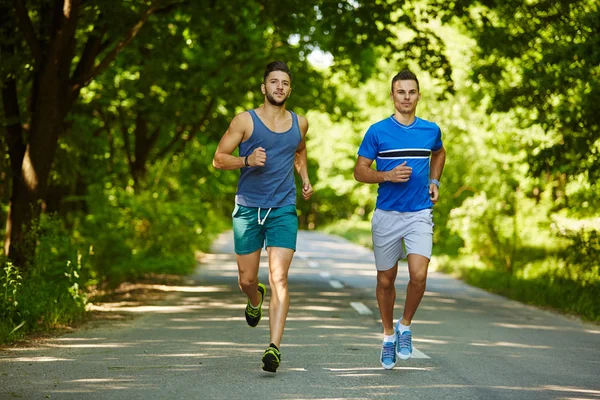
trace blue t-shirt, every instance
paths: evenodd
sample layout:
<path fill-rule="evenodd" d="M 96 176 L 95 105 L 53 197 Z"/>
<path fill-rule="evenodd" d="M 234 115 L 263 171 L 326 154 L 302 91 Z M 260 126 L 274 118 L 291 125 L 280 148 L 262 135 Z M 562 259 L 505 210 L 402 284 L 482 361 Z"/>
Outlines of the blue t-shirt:
<path fill-rule="evenodd" d="M 296 188 L 294 178 L 294 163 L 297 148 L 302 139 L 297 115 L 293 112 L 289 111 L 292 117 L 292 126 L 285 132 L 273 132 L 263 123 L 254 110 L 249 110 L 253 123 L 253 132 L 249 139 L 239 144 L 239 155 L 243 157 L 250 155 L 257 147 L 263 147 L 267 155 L 265 166 L 246 167 L 242 168 L 236 195 L 236 203 L 248 207 L 259 207 L 263 208 L 280 207 L 296 204 Z"/>
<path fill-rule="evenodd" d="M 412 212 L 434 207 L 429 195 L 430 156 L 432 152 L 442 148 L 441 131 L 437 124 L 416 117 L 413 123 L 407 126 L 400 123 L 392 116 L 370 126 L 365 135 L 358 151 L 358 155 L 376 161 L 377 171 L 386 171 L 391 170 L 405 161 L 407 166 L 412 167 L 412 172 L 408 182 L 383 182 L 379 183 L 376 207 L 381 210 L 404 212 Z"/>

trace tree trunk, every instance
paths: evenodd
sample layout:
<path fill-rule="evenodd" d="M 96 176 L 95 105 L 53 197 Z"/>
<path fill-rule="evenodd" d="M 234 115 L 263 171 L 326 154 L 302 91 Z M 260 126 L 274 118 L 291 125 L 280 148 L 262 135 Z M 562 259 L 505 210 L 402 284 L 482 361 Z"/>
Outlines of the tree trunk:
<path fill-rule="evenodd" d="M 74 46 L 74 37 L 78 14 L 78 1 L 68 2 L 69 8 L 57 2 L 54 6 L 54 13 L 44 13 L 41 25 L 43 30 L 50 38 L 47 49 L 36 54 L 31 101 L 31 122 L 29 137 L 18 173 L 13 176 L 13 190 L 9 214 L 7 218 L 5 251 L 15 264 L 25 269 L 35 250 L 32 229 L 35 225 L 41 209 L 41 200 L 45 197 L 48 185 L 48 179 L 58 143 L 58 136 L 63 121 L 75 98 L 69 93 L 69 75 Z M 31 47 L 39 48 L 40 43 L 33 35 L 29 37 Z M 28 20 L 21 20 L 23 27 L 27 27 Z M 23 9 L 17 8 L 17 13 Z"/>
<path fill-rule="evenodd" d="M 6 221 L 6 225 L 4 245 L 4 253 L 9 254 L 13 221 L 12 215 L 15 213 L 13 205 L 17 203 L 16 195 L 18 186 L 20 186 L 21 168 L 25 152 L 25 146 L 23 142 L 22 126 L 18 100 L 17 86 L 14 74 L 8 74 L 4 78 L 2 89 L 2 97 L 3 109 L 6 121 L 6 126 L 5 130 L 6 138 L 6 144 L 8 148 L 10 163 L 11 192 L 9 205 L 9 209 Z M 16 27 L 6 4 L 0 7 L 1 21 L 2 28 L 0 31 L 3 37 L 11 38 L 15 37 Z M 3 59 L 9 59 L 15 56 L 15 46 L 4 40 L 0 46 L 0 54 Z"/>
<path fill-rule="evenodd" d="M 33 98 L 34 102 L 29 142 L 25 150 L 20 173 L 13 181 L 13 193 L 9 215 L 7 219 L 7 236 L 9 240 L 5 245 L 8 249 L 8 255 L 16 265 L 25 268 L 28 259 L 33 255 L 34 247 L 27 238 L 27 234 L 35 223 L 41 209 L 41 200 L 45 197 L 48 184 L 48 179 L 58 142 L 58 128 L 62 120 L 61 111 L 61 100 L 59 94 L 59 78 L 57 69 L 54 63 L 50 62 L 46 66 L 38 81 L 37 96 Z"/>

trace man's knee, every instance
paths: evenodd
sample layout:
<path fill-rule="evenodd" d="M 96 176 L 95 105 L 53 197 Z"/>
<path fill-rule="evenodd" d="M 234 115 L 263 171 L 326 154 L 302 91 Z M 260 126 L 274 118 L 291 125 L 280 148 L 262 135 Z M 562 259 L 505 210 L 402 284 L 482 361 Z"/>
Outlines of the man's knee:
<path fill-rule="evenodd" d="M 243 291 L 249 288 L 258 283 L 258 277 L 254 276 L 255 277 L 249 276 L 244 276 L 240 275 L 238 278 L 238 282 L 240 287 Z"/>
<path fill-rule="evenodd" d="M 424 287 L 426 284 L 427 275 L 427 271 L 425 268 L 424 270 L 420 270 L 416 272 L 411 273 L 410 276 L 410 282 L 415 285 L 420 287 Z"/>
<path fill-rule="evenodd" d="M 395 282 L 395 276 L 392 276 L 388 274 L 383 274 L 379 273 L 377 277 L 377 286 L 381 288 L 387 290 L 394 288 Z"/>
<path fill-rule="evenodd" d="M 288 284 L 288 274 L 282 271 L 277 271 L 275 272 L 271 271 L 269 278 L 270 284 L 271 286 L 276 287 L 286 287 Z"/>

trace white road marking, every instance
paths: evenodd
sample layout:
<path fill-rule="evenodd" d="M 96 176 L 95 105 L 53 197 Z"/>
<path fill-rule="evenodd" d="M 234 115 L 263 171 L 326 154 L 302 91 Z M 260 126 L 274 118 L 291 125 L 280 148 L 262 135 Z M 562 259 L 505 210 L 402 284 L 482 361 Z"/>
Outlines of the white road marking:
<path fill-rule="evenodd" d="M 315 261 L 312 261 L 312 260 L 308 262 L 309 266 L 312 268 L 317 268 L 319 267 L 319 263 Z"/>
<path fill-rule="evenodd" d="M 330 284 L 333 288 L 338 289 L 344 288 L 344 287 L 343 283 L 337 280 L 330 280 Z"/>
<path fill-rule="evenodd" d="M 372 312 L 366 305 L 361 302 L 351 302 L 350 304 L 359 314 L 364 315 L 370 315 L 373 313 Z"/>
<path fill-rule="evenodd" d="M 331 276 L 332 275 L 328 272 L 323 271 L 325 272 L 320 272 L 320 276 L 325 279 L 329 279 Z"/>

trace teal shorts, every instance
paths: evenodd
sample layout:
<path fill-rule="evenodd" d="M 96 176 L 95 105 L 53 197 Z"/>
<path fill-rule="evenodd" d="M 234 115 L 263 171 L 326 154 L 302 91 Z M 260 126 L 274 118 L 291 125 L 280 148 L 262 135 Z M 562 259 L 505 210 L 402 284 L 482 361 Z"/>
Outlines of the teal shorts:
<path fill-rule="evenodd" d="M 241 255 L 249 254 L 264 247 L 278 247 L 296 250 L 296 245 L 298 226 L 298 218 L 295 204 L 276 208 L 264 208 L 248 207 L 236 204 L 233 214 L 234 249 L 236 254 Z"/>

